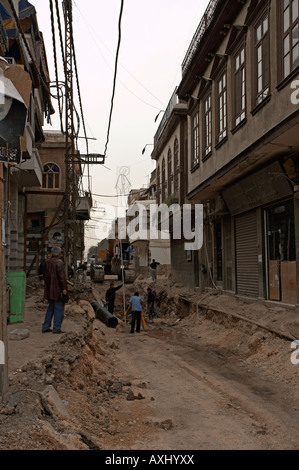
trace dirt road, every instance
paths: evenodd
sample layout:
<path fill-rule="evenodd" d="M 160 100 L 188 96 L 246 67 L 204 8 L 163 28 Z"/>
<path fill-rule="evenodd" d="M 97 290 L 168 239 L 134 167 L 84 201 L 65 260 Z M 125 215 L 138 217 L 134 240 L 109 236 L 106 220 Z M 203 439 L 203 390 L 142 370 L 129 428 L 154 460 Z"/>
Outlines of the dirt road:
<path fill-rule="evenodd" d="M 209 320 L 198 312 L 188 315 L 167 315 L 158 309 L 160 316 L 151 323 L 146 320 L 147 329 L 142 329 L 141 334 L 130 335 L 130 316 L 117 331 L 95 319 L 89 326 L 89 334 L 78 337 L 84 328 L 77 298 L 69 308 L 65 323 L 66 334 L 58 340 L 47 335 L 46 349 L 42 352 L 42 336 L 36 358 L 30 339 L 11 343 L 11 381 L 13 390 L 21 391 L 19 400 L 12 411 L 12 406 L 0 413 L 0 449 L 59 449 L 76 450 L 80 449 L 125 450 L 163 450 L 298 449 L 299 439 L 298 367 L 291 363 L 290 342 L 263 330 L 253 324 L 226 325 Z M 50 382 L 66 405 L 69 417 L 54 416 L 45 411 L 39 395 Z M 29 328 L 36 345 L 40 333 L 40 291 L 32 298 L 39 309 L 30 308 L 25 326 Z M 117 294 L 117 315 L 122 319 L 122 293 Z M 95 285 L 95 292 L 98 299 L 102 298 L 107 286 Z M 15 372 L 21 362 L 30 364 Z M 163 300 L 169 304 L 172 300 L 169 296 Z"/>
<path fill-rule="evenodd" d="M 199 338 L 190 338 L 184 331 L 184 323 L 176 326 L 161 325 L 158 319 L 154 325 L 149 325 L 149 333 L 144 331 L 133 336 L 129 334 L 129 326 L 125 325 L 115 340 L 113 331 L 108 333 L 118 346 L 117 355 L 120 376 L 130 381 L 135 397 L 140 391 L 140 384 L 143 384 L 142 395 L 146 398 L 140 403 L 147 415 L 144 422 L 151 423 L 156 430 L 152 435 L 143 437 L 134 442 L 131 448 L 147 450 L 151 449 L 174 450 L 189 449 L 193 450 L 220 449 L 297 449 L 299 443 L 298 432 L 299 428 L 297 403 L 290 395 L 289 386 L 266 376 L 259 366 L 250 367 L 232 351 L 208 344 L 209 328 L 205 325 L 198 325 L 198 333 L 203 335 Z M 132 407 L 131 422 L 138 418 L 139 406 L 136 413 L 131 402 L 124 402 L 118 412 L 118 417 L 128 414 Z M 196 329 L 188 321 L 186 328 Z M 285 346 L 281 344 L 282 351 Z"/>

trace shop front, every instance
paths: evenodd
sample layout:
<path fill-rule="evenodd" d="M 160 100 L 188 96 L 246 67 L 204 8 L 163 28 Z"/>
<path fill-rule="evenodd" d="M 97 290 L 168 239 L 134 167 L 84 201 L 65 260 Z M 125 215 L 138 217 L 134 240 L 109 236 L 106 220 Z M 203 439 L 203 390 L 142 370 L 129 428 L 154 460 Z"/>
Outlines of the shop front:
<path fill-rule="evenodd" d="M 280 301 L 287 304 L 297 304 L 296 258 L 295 230 L 294 223 L 294 202 L 293 199 L 279 203 L 279 204 L 265 210 L 266 238 L 267 253 L 268 281 L 267 285 L 268 289 L 267 296 L 270 300 Z"/>
<path fill-rule="evenodd" d="M 277 161 L 240 180 L 223 191 L 222 196 L 234 221 L 234 239 L 233 244 L 235 264 L 235 291 L 237 295 L 246 297 L 276 301 L 292 305 L 296 305 L 298 301 L 297 274 L 296 245 L 295 221 L 294 188 L 280 161 Z"/>

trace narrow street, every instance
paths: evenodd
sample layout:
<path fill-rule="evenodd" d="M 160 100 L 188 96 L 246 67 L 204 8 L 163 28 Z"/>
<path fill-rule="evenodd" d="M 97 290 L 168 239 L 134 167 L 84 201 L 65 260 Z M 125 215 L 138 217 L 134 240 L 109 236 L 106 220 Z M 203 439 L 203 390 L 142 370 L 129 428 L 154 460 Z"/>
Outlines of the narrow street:
<path fill-rule="evenodd" d="M 135 394 L 141 391 L 144 398 L 136 408 L 134 402 L 123 403 L 117 413 L 116 420 L 128 416 L 136 426 L 141 407 L 147 415 L 146 422 L 152 423 L 155 429 L 153 434 L 139 439 L 132 445 L 132 449 L 160 449 L 164 450 L 205 449 L 225 450 L 230 449 L 298 449 L 298 409 L 295 396 L 296 388 L 294 377 L 273 376 L 280 364 L 270 364 L 267 372 L 267 358 L 274 354 L 285 358 L 285 369 L 289 369 L 289 345 L 281 340 L 269 339 L 261 352 L 255 356 L 254 352 L 249 360 L 237 351 L 237 345 L 232 342 L 233 337 L 240 340 L 241 332 L 225 332 L 206 321 L 196 320 L 189 318 L 173 326 L 162 321 L 154 320 L 154 325 L 149 324 L 149 334 L 145 330 L 139 335 L 129 335 L 129 325 L 124 325 L 117 337 L 118 348 L 116 353 L 120 376 L 130 381 Z M 116 341 L 114 332 L 109 330 L 109 339 Z M 217 333 L 221 341 L 217 344 Z M 140 389 L 140 384 L 144 384 L 144 388 Z"/>
<path fill-rule="evenodd" d="M 206 319 L 201 310 L 182 316 L 178 312 L 170 314 L 163 305 L 170 305 L 180 291 L 177 285 L 162 279 L 157 283 L 159 319 L 149 320 L 139 334 L 130 335 L 130 315 L 122 324 L 122 292 L 118 292 L 116 298 L 116 315 L 119 320 L 119 329 L 109 328 L 100 320 L 92 317 L 89 302 L 94 297 L 101 300 L 110 282 L 82 286 L 72 292 L 64 323 L 65 334 L 58 338 L 51 334 L 41 336 L 40 327 L 45 310 L 40 283 L 32 284 L 27 296 L 25 322 L 19 328 L 28 328 L 30 336 L 20 341 L 10 340 L 9 349 L 10 379 L 10 400 L 0 411 L 0 449 L 5 450 L 179 450 L 285 450 L 298 448 L 298 366 L 292 365 L 290 342 L 253 324 L 238 322 L 233 328 L 220 321 Z M 126 286 L 127 298 L 136 287 L 143 296 L 150 279 Z M 59 396 L 57 408 L 45 399 L 45 391 L 53 387 Z M 164 303 L 159 304 L 160 286 L 168 287 L 168 297 L 163 293 Z M 17 327 L 11 324 L 10 333 Z M 276 310 L 268 309 L 273 316 Z"/>

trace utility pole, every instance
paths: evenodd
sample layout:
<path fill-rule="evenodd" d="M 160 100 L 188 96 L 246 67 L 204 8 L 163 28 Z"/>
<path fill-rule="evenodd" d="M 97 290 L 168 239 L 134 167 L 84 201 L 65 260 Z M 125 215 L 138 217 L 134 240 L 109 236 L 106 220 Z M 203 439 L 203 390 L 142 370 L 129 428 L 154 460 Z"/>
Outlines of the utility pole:
<path fill-rule="evenodd" d="M 77 192 L 76 181 L 75 154 L 74 110 L 73 89 L 73 23 L 72 0 L 63 0 L 63 4 L 65 23 L 65 104 L 66 108 L 65 137 L 65 144 L 66 148 L 65 159 L 65 168 L 66 172 L 65 179 L 66 183 L 65 194 L 65 255 L 66 273 L 71 259 L 76 269 L 77 265 L 77 236 L 76 213 Z"/>
<path fill-rule="evenodd" d="M 118 232 L 119 245 L 121 257 L 121 268 L 123 287 L 123 305 L 124 315 L 126 310 L 125 289 L 125 281 L 124 266 L 123 253 L 122 238 L 123 234 L 121 233 L 124 228 L 126 228 L 126 205 L 127 207 L 126 198 L 126 194 L 128 194 L 131 188 L 131 184 L 129 179 L 130 173 L 130 167 L 123 167 L 119 169 L 119 174 L 116 185 L 116 188 L 118 195 L 121 199 L 118 205 L 118 210 L 124 213 L 118 213 Z M 125 227 L 122 227 L 121 224 L 125 224 Z"/>
<path fill-rule="evenodd" d="M 81 98 L 78 79 L 78 73 L 74 42 L 73 29 L 73 4 L 72 0 L 63 0 L 63 7 L 65 26 L 64 69 L 65 77 L 65 169 L 66 173 L 65 178 L 65 228 L 65 263 L 66 275 L 68 272 L 68 266 L 71 261 L 76 269 L 78 259 L 77 240 L 83 239 L 82 224 L 77 218 L 77 207 L 79 203 L 79 188 L 78 183 L 80 175 L 81 163 L 88 166 L 98 164 L 103 165 L 105 161 L 105 156 L 97 153 L 89 154 L 87 145 L 87 154 L 81 156 L 75 146 L 75 142 L 78 137 L 75 132 L 74 119 L 74 84 L 73 77 L 76 76 L 81 111 L 83 124 L 85 130 Z M 87 143 L 89 139 L 85 133 L 85 138 Z"/>

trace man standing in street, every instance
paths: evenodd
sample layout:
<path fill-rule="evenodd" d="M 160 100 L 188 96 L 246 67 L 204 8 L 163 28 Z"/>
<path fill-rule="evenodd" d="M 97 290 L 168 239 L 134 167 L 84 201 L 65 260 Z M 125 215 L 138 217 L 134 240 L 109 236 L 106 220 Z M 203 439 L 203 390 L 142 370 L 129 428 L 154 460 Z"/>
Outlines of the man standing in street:
<path fill-rule="evenodd" d="M 107 306 L 108 306 L 108 311 L 112 314 L 114 313 L 115 299 L 116 291 L 117 291 L 122 287 L 122 283 L 120 286 L 116 287 L 114 287 L 114 283 L 111 283 L 110 286 L 111 287 L 107 290 L 105 298 Z"/>
<path fill-rule="evenodd" d="M 159 264 L 160 266 L 160 263 L 155 261 L 155 260 L 154 258 L 151 264 L 150 263 L 151 274 L 153 281 L 157 279 L 156 273 L 156 269 Z"/>
<path fill-rule="evenodd" d="M 130 301 L 132 312 L 132 318 L 131 329 L 130 333 L 133 334 L 135 329 L 135 322 L 136 324 L 136 333 L 140 333 L 141 316 L 142 312 L 143 300 L 139 297 L 139 293 L 135 292 L 134 296 L 130 297 Z"/>
<path fill-rule="evenodd" d="M 151 321 L 153 317 L 158 317 L 158 315 L 155 309 L 154 305 L 155 299 L 155 295 L 151 288 L 149 286 L 147 289 L 148 295 L 147 299 L 148 315 L 148 316 Z"/>
<path fill-rule="evenodd" d="M 83 273 L 82 274 L 82 282 L 84 283 L 86 282 L 87 270 L 87 262 L 85 261 L 82 266 Z"/>
<path fill-rule="evenodd" d="M 59 257 L 61 253 L 61 249 L 55 245 L 52 249 L 52 257 L 46 260 L 43 267 L 44 285 L 44 296 L 49 302 L 49 303 L 42 328 L 43 333 L 51 332 L 51 326 L 52 320 L 54 317 L 53 328 L 53 334 L 59 334 L 63 333 L 61 328 L 64 317 L 64 310 L 65 304 L 62 300 L 62 294 L 67 296 L 67 282 L 65 270 L 63 262 Z"/>

